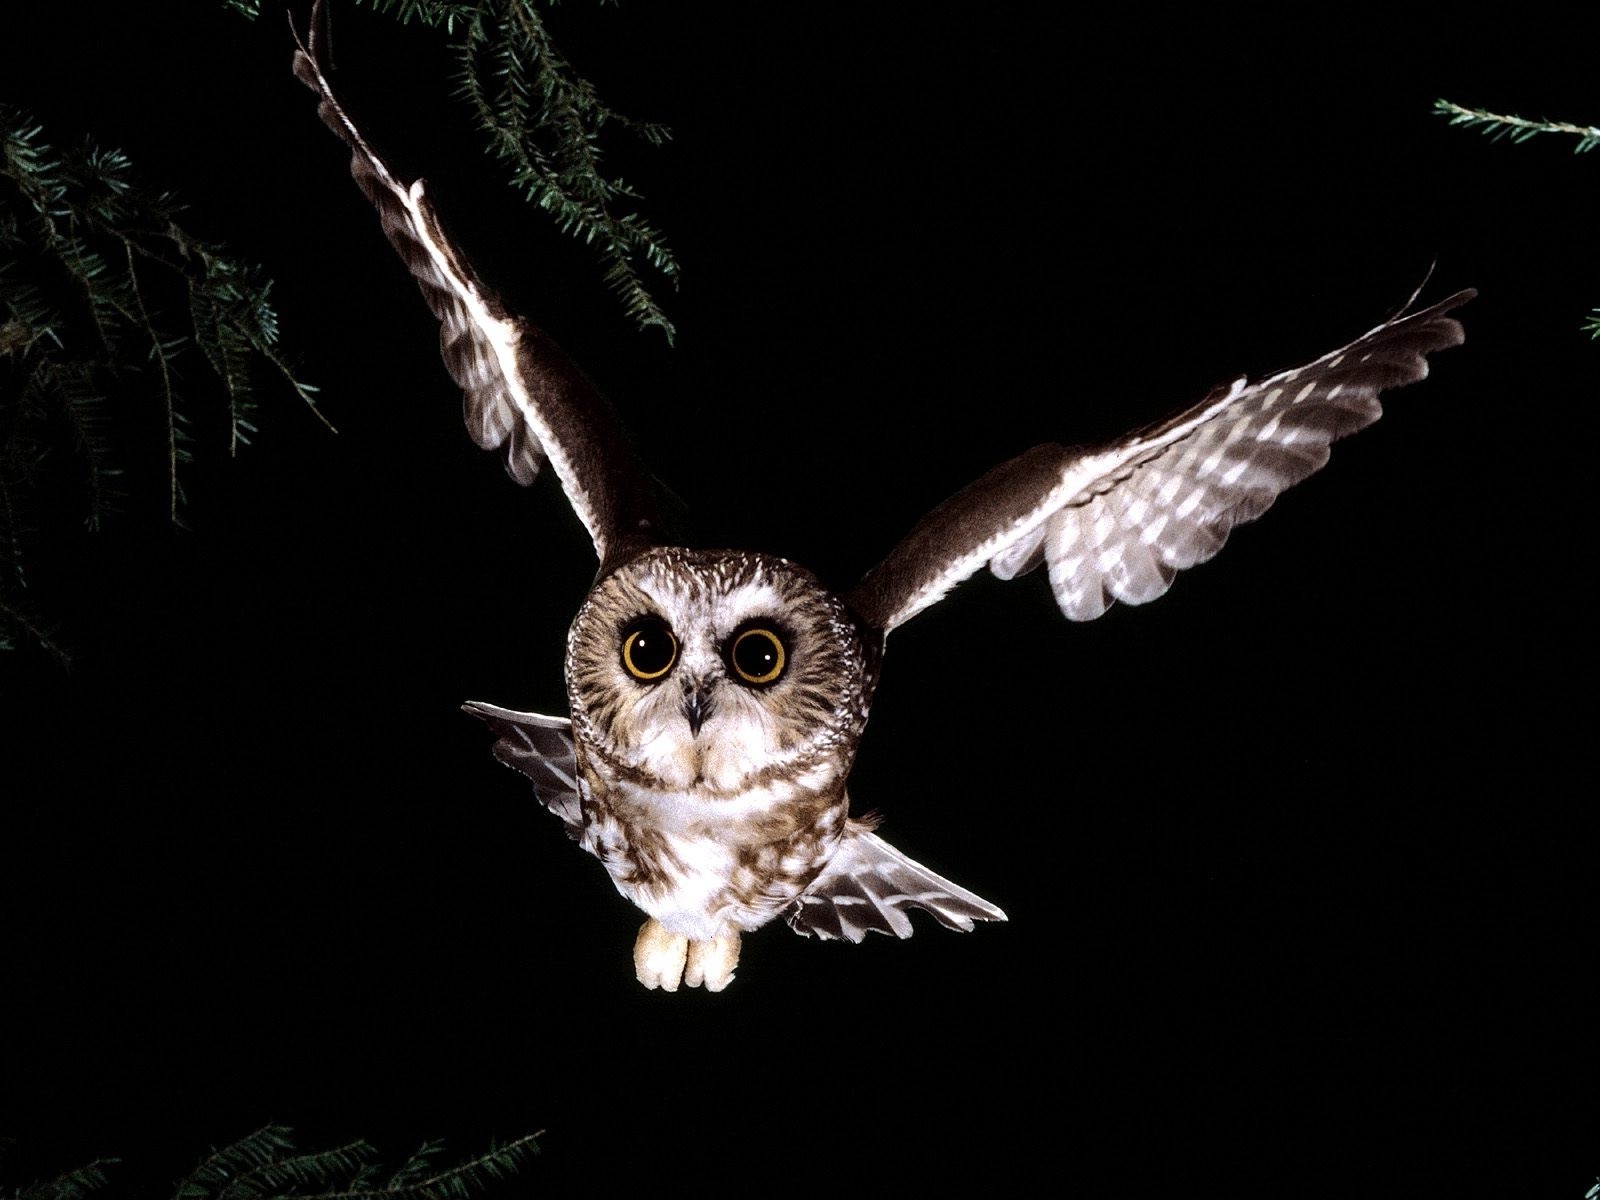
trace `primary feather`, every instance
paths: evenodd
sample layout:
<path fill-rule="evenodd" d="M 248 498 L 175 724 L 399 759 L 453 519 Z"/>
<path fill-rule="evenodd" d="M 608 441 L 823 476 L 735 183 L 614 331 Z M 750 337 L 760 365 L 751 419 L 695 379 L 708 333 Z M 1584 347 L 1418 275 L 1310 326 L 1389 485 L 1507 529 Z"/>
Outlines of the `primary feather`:
<path fill-rule="evenodd" d="M 1426 309 L 1383 323 L 1360 338 L 1307 364 L 1251 384 L 1242 378 L 1171 419 L 1094 450 L 1044 444 L 996 468 L 929 514 L 847 597 L 854 607 L 887 632 L 922 611 L 984 565 L 1005 580 L 1048 562 L 1050 584 L 1063 613 L 1073 621 L 1098 618 L 1114 600 L 1140 605 L 1165 593 L 1177 572 L 1213 557 L 1234 526 L 1258 518 L 1283 491 L 1326 464 L 1332 442 L 1379 419 L 1381 391 L 1422 380 L 1428 373 L 1427 354 L 1462 343 L 1463 329 L 1449 314 L 1477 294 L 1466 289 Z"/>
<path fill-rule="evenodd" d="M 508 472 L 519 484 L 531 485 L 548 460 L 606 568 L 660 541 L 661 520 L 653 481 L 643 468 L 604 397 L 553 341 L 529 321 L 508 312 L 499 297 L 482 282 L 438 215 L 421 178 L 407 185 L 396 177 L 337 98 L 327 76 L 325 14 L 319 2 L 305 43 L 299 43 L 293 66 L 297 77 L 318 95 L 322 120 L 351 148 L 351 174 L 377 210 L 385 232 L 440 323 L 441 352 L 447 368 L 462 391 L 465 425 L 478 446 L 500 452 Z"/>

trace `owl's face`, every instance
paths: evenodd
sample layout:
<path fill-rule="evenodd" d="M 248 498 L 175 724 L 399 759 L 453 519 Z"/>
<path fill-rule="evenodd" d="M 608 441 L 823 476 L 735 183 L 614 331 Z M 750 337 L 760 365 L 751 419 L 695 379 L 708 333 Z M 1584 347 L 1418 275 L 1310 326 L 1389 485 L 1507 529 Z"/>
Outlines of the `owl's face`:
<path fill-rule="evenodd" d="M 581 609 L 569 634 L 566 670 L 574 730 L 584 751 L 652 786 L 731 795 L 744 792 L 778 773 L 791 773 L 821 761 L 848 763 L 866 716 L 871 690 L 870 656 L 844 605 L 808 572 L 779 558 L 748 552 L 660 549 L 641 555 L 598 583 Z"/>

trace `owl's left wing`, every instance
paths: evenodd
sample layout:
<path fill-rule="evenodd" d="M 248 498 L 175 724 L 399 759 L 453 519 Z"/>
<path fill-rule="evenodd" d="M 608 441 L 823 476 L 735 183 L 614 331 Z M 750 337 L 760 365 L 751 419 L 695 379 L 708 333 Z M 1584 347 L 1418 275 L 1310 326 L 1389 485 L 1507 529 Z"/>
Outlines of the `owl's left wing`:
<path fill-rule="evenodd" d="M 371 145 L 336 94 L 328 78 L 326 12 L 318 0 L 304 44 L 296 36 L 295 75 L 319 96 L 319 115 L 351 150 L 351 173 L 381 218 L 382 226 L 440 324 L 441 356 L 462 392 L 465 422 L 478 446 L 501 453 L 507 471 L 519 484 L 530 485 L 547 459 L 591 538 L 604 568 L 640 546 L 659 543 L 660 514 L 654 482 L 641 465 L 604 396 L 550 338 L 530 322 L 508 311 L 498 295 L 483 283 L 442 222 L 422 179 L 403 184 Z"/>
<path fill-rule="evenodd" d="M 1428 354 L 1463 342 L 1461 325 L 1448 315 L 1476 294 L 1466 289 L 1428 308 L 1383 323 L 1357 340 L 1304 366 L 1250 384 L 1243 377 L 1174 418 L 1094 450 L 1042 445 L 995 469 L 934 510 L 846 598 L 857 614 L 887 632 L 928 607 L 986 563 L 997 577 L 1009 579 L 1046 562 L 1052 589 L 1063 613 L 1072 621 L 1098 618 L 1113 600 L 1141 604 L 1164 594 L 1178 571 L 1208 560 L 1220 549 L 1232 527 L 1261 516 L 1281 492 L 1324 466 L 1332 442 L 1373 422 L 1382 414 L 1379 393 L 1426 377 Z"/>
<path fill-rule="evenodd" d="M 969 932 L 978 920 L 1006 921 L 1004 911 L 912 860 L 872 833 L 867 825 L 849 820 L 839 845 L 825 869 L 782 915 L 794 931 L 826 940 L 843 939 L 857 944 L 870 932 L 886 933 L 904 939 L 914 932 L 907 909 L 925 910 L 946 928 Z"/>
<path fill-rule="evenodd" d="M 497 736 L 491 752 L 502 763 L 524 774 L 532 781 L 536 795 L 543 805 L 561 820 L 569 837 L 578 841 L 582 832 L 582 817 L 577 782 L 576 754 L 569 719 L 515 711 L 480 702 L 467 702 L 462 710 L 484 721 Z"/>

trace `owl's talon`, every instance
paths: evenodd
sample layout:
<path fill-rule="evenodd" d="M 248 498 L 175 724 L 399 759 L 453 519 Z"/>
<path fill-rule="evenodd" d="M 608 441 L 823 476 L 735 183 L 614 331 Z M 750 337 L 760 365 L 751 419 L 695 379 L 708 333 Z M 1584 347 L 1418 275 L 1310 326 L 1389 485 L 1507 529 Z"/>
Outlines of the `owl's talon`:
<path fill-rule="evenodd" d="M 686 968 L 683 979 L 686 985 L 692 987 L 703 985 L 709 992 L 721 992 L 733 979 L 740 952 L 740 934 L 734 933 L 706 941 L 689 942 Z"/>
<path fill-rule="evenodd" d="M 685 935 L 671 933 L 652 917 L 641 926 L 634 947 L 634 960 L 637 980 L 647 988 L 676 992 L 683 977 L 689 941 Z"/>

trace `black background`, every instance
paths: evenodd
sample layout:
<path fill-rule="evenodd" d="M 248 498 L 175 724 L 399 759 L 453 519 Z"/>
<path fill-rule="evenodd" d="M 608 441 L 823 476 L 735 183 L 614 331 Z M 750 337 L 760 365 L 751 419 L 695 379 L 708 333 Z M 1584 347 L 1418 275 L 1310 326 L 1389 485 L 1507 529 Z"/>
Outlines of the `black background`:
<path fill-rule="evenodd" d="M 458 1151 L 544 1128 L 528 1191 L 644 1179 L 803 1191 L 975 1167 L 997 1188 L 1039 1178 L 1080 1194 L 1581 1195 L 1600 1168 L 1586 588 L 1590 419 L 1600 352 L 1578 329 L 1600 292 L 1592 224 L 1600 164 L 1559 141 L 1496 145 L 1430 114 L 1435 96 L 1531 115 L 1600 121 L 1587 36 L 1344 13 L 1250 22 L 1215 10 L 1064 20 L 1058 7 L 571 4 L 549 16 L 559 44 L 615 107 L 674 127 L 672 145 L 611 151 L 684 263 L 677 350 L 629 327 L 591 260 L 499 186 L 434 36 L 340 4 L 333 13 L 342 89 L 403 175 L 423 174 L 488 279 L 567 348 L 613 398 L 654 470 L 691 506 L 698 542 L 778 552 L 846 585 L 941 497 L 1038 440 L 1095 440 L 1163 415 L 1225 379 L 1310 359 L 1378 323 L 1438 264 L 1424 298 L 1475 285 L 1464 347 L 1436 356 L 1429 381 L 1388 398 L 1389 415 L 1155 605 L 1069 626 L 1040 580 L 975 579 L 896 635 L 851 792 L 900 848 L 1006 908 L 1009 925 L 848 946 L 756 933 L 729 992 L 646 993 L 631 977 L 637 917 L 456 709 L 465 698 L 561 713 L 564 632 L 594 572 L 589 544 L 551 479 L 523 493 L 465 438 L 431 323 L 289 66 L 290 35 L 276 12 L 252 24 L 207 4 L 18 13 L 0 49 L 0 87 L 62 138 L 92 132 L 191 203 L 193 227 L 260 261 L 276 279 L 286 341 L 341 432 L 329 435 L 290 397 L 270 405 L 255 446 L 191 474 L 191 533 L 139 518 L 36 569 L 80 657 L 70 674 L 29 653 L 2 659 L 0 1129 L 17 1182 L 110 1153 L 156 1195 L 212 1145 L 278 1119 L 310 1146 L 363 1135 L 396 1152 L 441 1135 Z"/>

